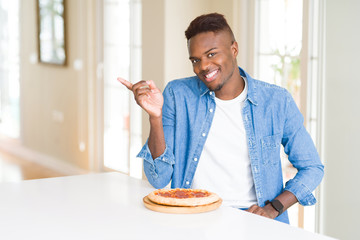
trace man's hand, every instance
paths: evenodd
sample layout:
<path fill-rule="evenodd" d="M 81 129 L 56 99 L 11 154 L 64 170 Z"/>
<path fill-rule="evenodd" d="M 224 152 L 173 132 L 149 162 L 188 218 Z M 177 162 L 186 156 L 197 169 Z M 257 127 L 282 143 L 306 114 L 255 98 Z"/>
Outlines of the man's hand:
<path fill-rule="evenodd" d="M 252 213 L 269 218 L 273 219 L 277 217 L 278 216 L 278 212 L 270 205 L 272 204 L 267 204 L 266 206 L 262 207 L 259 206 L 255 204 L 245 211 Z"/>
<path fill-rule="evenodd" d="M 275 218 L 279 215 L 278 211 L 270 204 L 268 204 L 263 207 L 262 208 L 255 204 L 256 205 L 253 205 L 247 210 L 246 211 L 259 215 L 274 219 Z M 298 202 L 297 199 L 294 194 L 290 192 L 285 190 L 285 191 L 275 198 L 276 199 L 280 201 L 284 207 L 283 211 L 287 210 L 288 208 L 297 202 Z"/>
<path fill-rule="evenodd" d="M 148 81 L 141 81 L 135 84 L 133 84 L 128 81 L 124 79 L 119 77 L 118 81 L 128 88 L 129 90 L 133 92 L 135 100 L 136 100 L 137 104 L 141 107 L 149 114 L 150 118 L 158 118 L 162 116 L 162 108 L 164 100 L 163 101 L 163 96 L 160 90 L 157 88 L 152 80 Z"/>

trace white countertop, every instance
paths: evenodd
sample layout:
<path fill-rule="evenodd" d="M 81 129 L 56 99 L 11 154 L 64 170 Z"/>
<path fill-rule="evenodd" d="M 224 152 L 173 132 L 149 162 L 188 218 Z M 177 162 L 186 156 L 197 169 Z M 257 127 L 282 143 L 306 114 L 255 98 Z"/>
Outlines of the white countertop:
<path fill-rule="evenodd" d="M 8 240 L 15 239 L 35 239 L 39 240 L 70 239 L 78 240 L 83 239 L 89 240 L 96 239 L 102 240 L 123 239 L 172 239 L 225 239 L 282 239 L 286 240 L 305 239 L 332 239 L 321 235 L 313 233 L 236 209 L 222 206 L 218 209 L 211 212 L 195 214 L 169 214 L 156 212 L 146 209 L 142 201 L 143 197 L 154 190 L 146 181 L 135 179 L 119 173 L 101 173 L 75 176 L 23 181 L 15 183 L 0 183 L 0 239 Z"/>

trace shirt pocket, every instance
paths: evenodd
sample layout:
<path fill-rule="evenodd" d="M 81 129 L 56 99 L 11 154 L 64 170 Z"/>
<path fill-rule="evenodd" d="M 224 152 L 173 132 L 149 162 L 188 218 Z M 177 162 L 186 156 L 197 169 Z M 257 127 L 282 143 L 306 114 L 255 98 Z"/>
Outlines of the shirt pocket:
<path fill-rule="evenodd" d="M 279 134 L 274 134 L 276 135 L 267 136 L 262 138 L 261 141 L 262 161 L 265 164 L 276 164 L 280 162 L 280 153 L 281 135 Z"/>

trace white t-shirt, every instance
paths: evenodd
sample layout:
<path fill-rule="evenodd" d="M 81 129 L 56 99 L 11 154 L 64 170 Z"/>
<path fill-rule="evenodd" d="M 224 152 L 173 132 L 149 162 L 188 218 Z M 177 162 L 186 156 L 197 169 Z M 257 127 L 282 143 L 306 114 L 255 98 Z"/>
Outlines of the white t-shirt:
<path fill-rule="evenodd" d="M 215 97 L 216 109 L 212 124 L 193 179 L 192 188 L 201 189 L 205 189 L 217 193 L 223 200 L 223 205 L 241 208 L 247 208 L 257 203 L 256 195 L 254 185 L 251 169 L 246 134 L 243 122 L 242 113 L 244 102 L 247 96 L 247 82 L 245 78 L 245 87 L 242 93 L 234 99 L 230 100 L 222 100 Z"/>

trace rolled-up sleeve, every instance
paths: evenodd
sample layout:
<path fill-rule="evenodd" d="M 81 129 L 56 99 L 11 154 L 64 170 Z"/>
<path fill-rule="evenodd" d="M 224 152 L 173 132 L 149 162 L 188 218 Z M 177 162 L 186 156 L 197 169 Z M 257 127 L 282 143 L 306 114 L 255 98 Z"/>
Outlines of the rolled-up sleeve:
<path fill-rule="evenodd" d="M 320 160 L 318 153 L 309 133 L 308 133 L 303 125 L 304 121 L 303 117 L 290 94 L 287 93 L 286 119 L 282 143 L 289 160 L 298 171 L 295 177 L 287 182 L 285 186 L 285 190 L 292 192 L 296 197 L 300 204 L 306 206 L 316 204 L 316 199 L 312 193 L 322 180 L 324 173 L 324 167 Z"/>
<path fill-rule="evenodd" d="M 141 150 L 137 156 L 138 158 L 142 158 L 144 161 L 144 171 L 147 178 L 150 183 L 156 188 L 162 188 L 166 186 L 170 182 L 173 170 L 173 166 L 175 162 L 172 152 L 169 149 L 167 145 L 164 152 L 164 153 L 155 159 L 153 159 L 150 151 L 147 142 L 146 143 Z"/>

